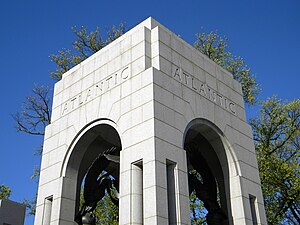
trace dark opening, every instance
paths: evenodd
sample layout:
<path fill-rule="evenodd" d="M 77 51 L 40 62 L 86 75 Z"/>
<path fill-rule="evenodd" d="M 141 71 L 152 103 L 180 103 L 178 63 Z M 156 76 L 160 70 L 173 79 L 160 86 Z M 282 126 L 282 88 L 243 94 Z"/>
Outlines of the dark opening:
<path fill-rule="evenodd" d="M 257 225 L 258 223 L 257 224 L 257 219 L 255 205 L 256 197 L 252 195 L 249 195 L 250 207 L 251 213 L 253 224 L 253 225 Z"/>
<path fill-rule="evenodd" d="M 176 181 L 175 173 L 176 163 L 175 163 L 171 161 L 167 160 L 166 165 L 167 179 L 167 183 L 168 201 L 168 211 L 169 225 L 173 225 L 177 224 L 177 221 L 176 194 L 176 185 L 175 179 Z"/>
<path fill-rule="evenodd" d="M 75 146 L 69 159 L 66 174 L 67 177 L 77 177 L 76 202 L 74 220 L 79 224 L 85 221 L 91 222 L 95 220 L 101 224 L 118 224 L 119 215 L 118 210 L 119 175 L 120 156 L 121 146 L 121 141 L 117 131 L 112 126 L 105 124 L 100 124 L 90 129 L 84 134 L 81 137 Z"/>
<path fill-rule="evenodd" d="M 223 171 L 219 158 L 216 152 L 220 152 L 224 150 L 223 146 L 219 145 L 221 149 L 214 149 L 211 143 L 213 138 L 217 139 L 218 135 L 213 133 L 213 131 L 206 127 L 197 124 L 193 126 L 187 131 L 184 144 L 184 149 L 186 150 L 187 158 L 188 174 L 190 198 L 190 212 L 191 224 L 205 224 L 212 225 L 217 224 L 228 225 L 230 219 L 228 211 L 226 193 L 226 185 L 229 190 L 229 186 L 224 177 L 228 177 L 228 171 Z M 210 137 L 209 141 L 206 137 Z"/>

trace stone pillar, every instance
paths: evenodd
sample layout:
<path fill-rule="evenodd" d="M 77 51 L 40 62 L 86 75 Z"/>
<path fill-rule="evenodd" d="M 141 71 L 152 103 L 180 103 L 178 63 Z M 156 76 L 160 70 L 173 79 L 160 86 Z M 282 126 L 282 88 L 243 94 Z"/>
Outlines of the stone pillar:
<path fill-rule="evenodd" d="M 166 168 L 167 174 L 167 178 L 168 204 L 168 213 L 169 223 L 170 225 L 177 224 L 177 217 L 176 196 L 176 190 L 178 189 L 178 185 L 176 185 L 177 181 L 177 175 L 175 172 L 176 164 L 172 162 L 167 162 Z"/>
<path fill-rule="evenodd" d="M 131 208 L 131 214 L 132 222 L 133 224 L 142 225 L 143 223 L 143 173 L 143 168 L 142 161 L 141 161 L 131 165 L 131 178 L 132 176 L 131 182 L 131 186 L 132 190 L 131 195 L 131 199 L 132 203 Z"/>
<path fill-rule="evenodd" d="M 44 225 L 50 225 L 51 220 L 52 206 L 52 202 L 53 200 L 51 196 L 50 198 L 46 198 L 45 200 L 44 207 L 43 224 Z"/>
<path fill-rule="evenodd" d="M 177 147 L 160 138 L 156 138 L 156 147 L 155 152 L 156 158 L 156 164 L 155 173 L 157 177 L 157 181 L 156 184 L 157 190 L 160 190 L 160 196 L 158 196 L 158 202 L 156 202 L 158 209 L 158 217 L 162 216 L 166 218 L 165 223 L 157 223 L 160 224 L 179 224 L 186 225 L 190 224 L 189 212 L 190 214 L 189 205 L 188 180 L 186 159 L 185 152 L 182 148 Z"/>

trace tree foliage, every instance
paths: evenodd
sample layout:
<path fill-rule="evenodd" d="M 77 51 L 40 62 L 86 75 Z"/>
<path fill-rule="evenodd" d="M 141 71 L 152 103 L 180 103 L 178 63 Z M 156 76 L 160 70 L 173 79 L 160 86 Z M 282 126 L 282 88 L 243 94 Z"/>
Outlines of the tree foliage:
<path fill-rule="evenodd" d="M 226 37 L 223 38 L 216 33 L 217 32 L 213 32 L 207 33 L 203 32 L 195 35 L 197 39 L 194 44 L 194 47 L 202 53 L 206 55 L 215 62 L 222 67 L 231 73 L 232 73 L 234 79 L 240 82 L 242 86 L 243 97 L 245 102 L 251 105 L 255 104 L 257 101 L 257 96 L 260 89 L 256 81 L 254 76 L 251 72 L 251 70 L 246 64 L 243 58 L 239 57 L 232 56 L 232 54 L 229 50 L 228 41 Z"/>
<path fill-rule="evenodd" d="M 54 54 L 50 55 L 51 61 L 56 64 L 56 70 L 50 73 L 50 77 L 56 80 L 60 80 L 63 74 L 93 54 L 100 50 L 113 41 L 125 33 L 125 26 L 122 22 L 118 27 L 114 26 L 110 29 L 106 31 L 106 39 L 101 35 L 99 26 L 95 31 L 88 33 L 85 27 L 82 26 L 79 30 L 75 27 L 72 28 L 73 32 L 76 36 L 76 38 L 73 42 L 73 50 L 67 49 L 58 50 L 58 54 Z"/>
<path fill-rule="evenodd" d="M 97 207 L 95 211 L 95 213 L 97 224 L 102 225 L 118 225 L 119 223 L 119 212 L 118 208 L 111 200 L 109 195 L 107 194 L 106 194 L 103 199 L 98 202 Z"/>
<path fill-rule="evenodd" d="M 34 85 L 33 91 L 33 95 L 26 97 L 23 103 L 21 112 L 18 112 L 13 115 L 13 117 L 16 123 L 15 127 L 16 127 L 17 131 L 24 132 L 33 135 L 44 135 L 45 127 L 50 124 L 51 114 L 51 106 L 49 96 L 48 97 L 49 91 L 49 87 Z"/>
<path fill-rule="evenodd" d="M 36 211 L 36 197 L 31 200 L 27 199 L 25 199 L 23 200 L 22 204 L 26 206 L 27 211 L 27 215 L 30 216 L 34 216 Z"/>
<path fill-rule="evenodd" d="M 11 194 L 11 189 L 5 185 L 3 183 L 0 187 L 0 199 L 9 199 L 9 198 Z"/>
<path fill-rule="evenodd" d="M 189 197 L 190 199 L 190 215 L 191 225 L 202 225 L 206 224 L 206 219 L 205 217 L 207 213 L 207 211 L 204 206 L 203 202 L 197 198 L 195 192 L 191 193 Z"/>
<path fill-rule="evenodd" d="M 267 99 L 263 104 L 260 112 L 260 116 L 251 120 L 251 124 L 253 129 L 259 167 L 261 181 L 268 222 L 270 224 L 300 224 L 300 157 L 300 99 L 289 102 L 283 102 L 275 97 Z"/>
<path fill-rule="evenodd" d="M 118 225 L 119 223 L 118 205 L 117 207 L 112 201 L 108 193 L 107 192 L 103 199 L 100 200 L 97 204 L 97 206 L 95 210 L 94 209 L 94 214 L 96 218 L 96 224 L 99 225 Z M 83 189 L 81 189 L 80 198 L 80 209 L 84 203 Z"/>

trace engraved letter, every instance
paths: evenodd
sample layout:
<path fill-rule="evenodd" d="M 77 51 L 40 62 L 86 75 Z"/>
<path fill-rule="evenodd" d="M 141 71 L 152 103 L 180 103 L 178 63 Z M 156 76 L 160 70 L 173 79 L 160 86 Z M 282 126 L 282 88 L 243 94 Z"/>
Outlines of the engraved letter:
<path fill-rule="evenodd" d="M 225 97 L 224 100 L 225 109 L 229 110 L 228 109 L 228 101 Z"/>
<path fill-rule="evenodd" d="M 76 96 L 75 98 L 71 99 L 72 105 L 72 109 L 74 109 L 74 103 L 77 98 Z"/>
<path fill-rule="evenodd" d="M 174 79 L 177 75 L 179 79 L 179 81 L 181 81 L 180 70 L 178 67 L 175 71 L 174 75 Z"/>
<path fill-rule="evenodd" d="M 208 86 L 209 94 L 209 99 L 215 102 L 216 102 L 216 95 L 215 91 L 214 91 L 210 88 Z"/>
<path fill-rule="evenodd" d="M 79 97 L 79 105 L 83 104 L 82 98 L 82 94 L 80 94 Z"/>
<path fill-rule="evenodd" d="M 115 85 L 117 85 L 118 81 L 118 74 L 116 72 L 115 77 Z"/>
<path fill-rule="evenodd" d="M 187 78 L 190 77 L 189 74 L 188 74 L 184 72 L 183 73 L 185 80 L 185 84 L 188 85 L 188 81 Z"/>
<path fill-rule="evenodd" d="M 86 97 L 85 102 L 87 102 L 89 97 L 91 96 L 91 89 L 88 89 Z"/>
<path fill-rule="evenodd" d="M 112 76 L 111 76 L 106 79 L 107 83 L 107 87 L 109 90 L 110 86 L 110 82 L 109 82 L 111 78 L 112 80 Z"/>
<path fill-rule="evenodd" d="M 191 77 L 192 83 L 191 81 L 192 85 L 192 87 L 195 91 L 196 90 L 198 89 L 196 88 L 194 83 L 194 79 L 195 78 Z"/>
<path fill-rule="evenodd" d="M 121 73 L 121 78 L 123 79 L 127 79 L 129 76 L 129 70 L 127 74 L 123 72 L 125 71 L 130 68 L 128 67 L 127 67 L 123 69 Z M 125 74 L 125 75 L 124 76 L 124 74 Z"/>
<path fill-rule="evenodd" d="M 96 84 L 95 87 L 96 88 L 95 95 L 96 97 L 98 94 L 98 88 L 100 90 L 100 94 L 102 94 L 103 80 L 100 84 Z"/>
<path fill-rule="evenodd" d="M 235 108 L 235 104 L 231 102 L 229 104 L 229 108 L 232 113 L 235 114 L 236 114 Z"/>
<path fill-rule="evenodd" d="M 65 103 L 62 111 L 62 115 L 64 115 L 65 112 L 68 111 L 68 105 L 69 104 Z"/>
<path fill-rule="evenodd" d="M 205 84 L 201 84 L 200 88 L 200 92 L 203 96 L 207 97 L 207 93 Z"/>
<path fill-rule="evenodd" d="M 219 97 L 219 102 L 220 106 L 223 106 L 222 101 L 223 100 L 223 96 L 217 93 L 218 99 Z"/>

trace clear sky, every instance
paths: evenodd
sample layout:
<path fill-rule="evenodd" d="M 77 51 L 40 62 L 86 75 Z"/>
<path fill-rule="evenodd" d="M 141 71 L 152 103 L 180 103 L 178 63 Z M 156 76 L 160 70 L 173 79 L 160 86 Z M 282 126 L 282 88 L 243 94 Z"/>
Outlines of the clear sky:
<path fill-rule="evenodd" d="M 50 0 L 46 1 L 30 0 L 3 0 L 0 7 L 0 72 L 2 79 L 0 91 L 0 126 L 1 130 L 0 141 L 0 184 L 5 184 L 13 190 L 11 200 L 20 201 L 25 198 L 33 198 L 36 192 L 36 184 L 30 179 L 34 166 L 40 164 L 40 159 L 32 154 L 42 140 L 39 138 L 16 132 L 14 128 L 14 122 L 10 115 L 20 109 L 24 97 L 30 95 L 34 83 L 53 85 L 53 81 L 48 77 L 49 73 L 54 67 L 48 56 L 63 48 L 70 48 L 74 36 L 70 28 L 75 25 L 79 26 L 83 25 L 92 31 L 98 26 L 104 29 L 114 24 L 125 22 L 127 28 L 131 28 L 146 18 L 151 16 L 190 43 L 195 42 L 195 32 L 218 30 L 219 33 L 228 37 L 231 51 L 236 55 L 242 56 L 255 74 L 262 88 L 260 98 L 264 99 L 275 94 L 280 98 L 292 100 L 300 97 L 299 61 L 300 43 L 300 0 L 237 0 L 231 1 L 217 0 L 211 1 L 197 0 L 147 1 L 135 0 L 131 1 L 69 0 Z M 33 217 L 27 217 L 25 225 L 33 224 Z M 255 110 L 248 110 L 248 116 L 255 116 Z"/>

